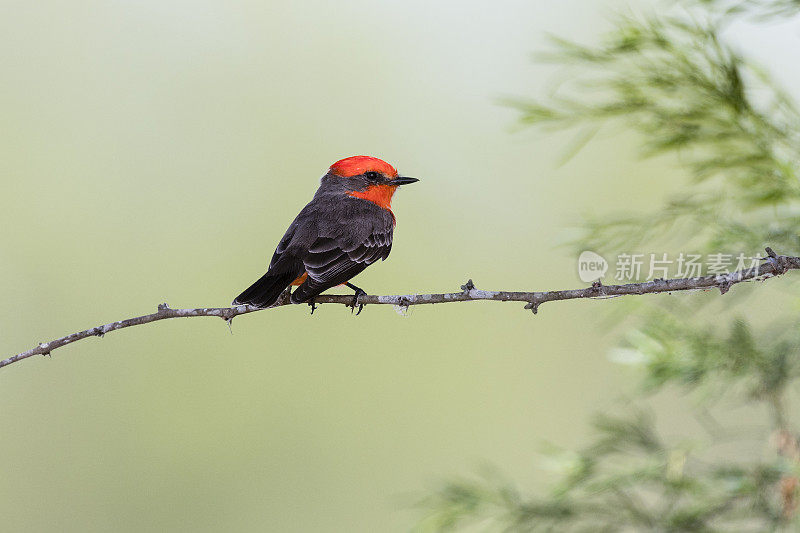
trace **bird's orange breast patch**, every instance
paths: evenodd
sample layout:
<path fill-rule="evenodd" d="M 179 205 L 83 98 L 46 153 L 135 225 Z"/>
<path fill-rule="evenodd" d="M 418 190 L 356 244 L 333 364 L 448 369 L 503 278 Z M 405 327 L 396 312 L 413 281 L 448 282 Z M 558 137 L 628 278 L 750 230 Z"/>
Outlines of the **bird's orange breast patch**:
<path fill-rule="evenodd" d="M 378 185 L 372 185 L 363 191 L 355 191 L 348 193 L 350 196 L 370 201 L 382 208 L 391 212 L 391 199 L 397 187 L 395 186 L 384 184 L 380 184 Z"/>

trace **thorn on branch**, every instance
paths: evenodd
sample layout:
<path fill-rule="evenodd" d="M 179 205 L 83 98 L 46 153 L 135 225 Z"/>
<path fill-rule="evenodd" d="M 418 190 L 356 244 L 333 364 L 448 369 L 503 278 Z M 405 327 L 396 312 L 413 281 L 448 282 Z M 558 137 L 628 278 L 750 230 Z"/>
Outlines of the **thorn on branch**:
<path fill-rule="evenodd" d="M 411 304 L 411 300 L 410 300 L 404 296 L 400 296 L 398 302 L 394 307 L 395 311 L 403 316 L 407 316 L 408 311 Z"/>
<path fill-rule="evenodd" d="M 601 293 L 603 285 L 602 284 L 600 278 L 592 283 L 590 288 L 592 293 L 597 294 Z"/>
<path fill-rule="evenodd" d="M 464 292 L 468 292 L 476 288 L 474 284 L 472 279 L 468 279 L 468 280 L 465 284 L 460 287 Z"/>
<path fill-rule="evenodd" d="M 775 271 L 773 275 L 780 275 L 786 273 L 789 269 L 788 262 L 786 257 L 776 254 L 772 248 L 766 246 L 765 250 L 767 254 L 766 261 L 774 267 Z"/>
<path fill-rule="evenodd" d="M 49 347 L 49 343 L 39 343 L 38 346 L 39 349 L 45 349 Z M 41 353 L 41 355 L 51 357 L 51 354 L 49 350 Z"/>
<path fill-rule="evenodd" d="M 732 280 L 727 276 L 721 276 L 721 278 L 718 282 L 717 286 L 719 290 L 721 295 L 726 294 L 730 289 L 733 284 Z"/>
<path fill-rule="evenodd" d="M 167 303 L 165 302 L 166 303 L 162 303 L 157 306 L 157 310 L 158 312 L 162 312 L 170 309 Z"/>
<path fill-rule="evenodd" d="M 537 314 L 538 312 L 538 308 L 540 304 L 540 302 L 534 301 L 527 303 L 524 309 L 529 310 L 531 310 L 533 314 Z"/>

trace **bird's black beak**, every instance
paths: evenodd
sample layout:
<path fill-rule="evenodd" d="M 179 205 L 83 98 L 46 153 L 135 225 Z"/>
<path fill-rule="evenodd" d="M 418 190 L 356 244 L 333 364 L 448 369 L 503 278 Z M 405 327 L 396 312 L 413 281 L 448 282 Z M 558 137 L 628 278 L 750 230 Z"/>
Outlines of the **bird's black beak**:
<path fill-rule="evenodd" d="M 410 177 L 397 176 L 391 180 L 391 185 L 396 185 L 396 186 L 414 183 L 420 180 L 416 178 Z"/>

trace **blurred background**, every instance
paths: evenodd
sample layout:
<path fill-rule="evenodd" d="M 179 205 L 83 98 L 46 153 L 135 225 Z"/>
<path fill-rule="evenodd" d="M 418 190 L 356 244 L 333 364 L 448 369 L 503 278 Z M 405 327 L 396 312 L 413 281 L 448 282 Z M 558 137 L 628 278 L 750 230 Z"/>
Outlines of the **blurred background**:
<path fill-rule="evenodd" d="M 550 33 L 589 42 L 605 30 L 605 16 L 634 3 L 589 0 L 472 2 L 28 2 L 4 0 L 0 28 L 0 117 L 0 225 L 0 347 L 4 358 L 70 332 L 154 311 L 161 301 L 173 307 L 223 306 L 261 275 L 278 240 L 333 160 L 362 153 L 381 157 L 421 182 L 398 193 L 393 204 L 398 221 L 392 257 L 359 276 L 356 283 L 372 294 L 455 291 L 470 277 L 480 289 L 543 290 L 579 287 L 574 250 L 564 246 L 586 213 L 602 215 L 635 203 L 646 209 L 681 187 L 670 160 L 640 160 L 632 136 L 601 137 L 563 165 L 570 135 L 517 128 L 518 112 L 499 103 L 505 97 L 546 95 L 560 82 L 556 69 L 530 61 Z M 546 440 L 569 448 L 586 440 L 589 413 L 618 399 L 634 372 L 607 359 L 615 339 L 601 323 L 620 301 L 547 303 L 535 317 L 518 303 L 476 303 L 411 308 L 405 317 L 388 306 L 368 306 L 358 318 L 341 306 L 285 308 L 238 317 L 230 332 L 223 321 L 207 318 L 165 321 L 88 340 L 0 370 L 0 513 L 7 531 L 405 531 L 420 518 L 414 501 L 442 480 L 492 464 L 529 488 L 549 480 L 538 453 Z M 743 22 L 734 27 L 738 46 L 768 65 L 785 87 L 797 86 L 796 30 L 777 23 L 765 33 Z"/>

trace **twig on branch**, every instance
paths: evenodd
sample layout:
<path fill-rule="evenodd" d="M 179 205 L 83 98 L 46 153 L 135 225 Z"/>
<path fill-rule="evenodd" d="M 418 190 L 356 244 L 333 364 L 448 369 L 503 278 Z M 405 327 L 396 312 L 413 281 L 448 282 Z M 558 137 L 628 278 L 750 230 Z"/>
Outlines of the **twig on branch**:
<path fill-rule="evenodd" d="M 398 295 L 361 295 L 358 300 L 358 305 L 391 305 L 405 308 L 416 305 L 484 300 L 526 302 L 525 308 L 537 312 L 540 305 L 550 301 L 603 298 L 630 295 L 638 295 L 717 288 L 723 295 L 736 283 L 758 279 L 765 279 L 783 274 L 789 270 L 800 269 L 800 257 L 779 256 L 770 248 L 766 248 L 767 256 L 764 263 L 757 267 L 725 274 L 690 278 L 658 279 L 646 282 L 617 285 L 602 285 L 598 280 L 588 288 L 539 292 L 490 291 L 476 289 L 471 279 L 461 287 L 461 292 L 433 294 Z M 165 319 L 196 317 L 219 317 L 230 323 L 234 317 L 262 309 L 245 305 L 233 307 L 184 309 L 170 309 L 166 303 L 159 305 L 156 313 L 128 319 L 99 326 L 82 331 L 48 342 L 42 343 L 31 349 L 0 361 L 0 368 L 35 355 L 49 355 L 55 349 L 89 337 L 101 337 L 110 332 L 129 327 L 141 325 Z M 349 295 L 320 295 L 315 298 L 313 304 L 342 304 L 353 307 L 353 297 Z M 271 308 L 289 305 L 288 298 L 283 298 Z"/>

